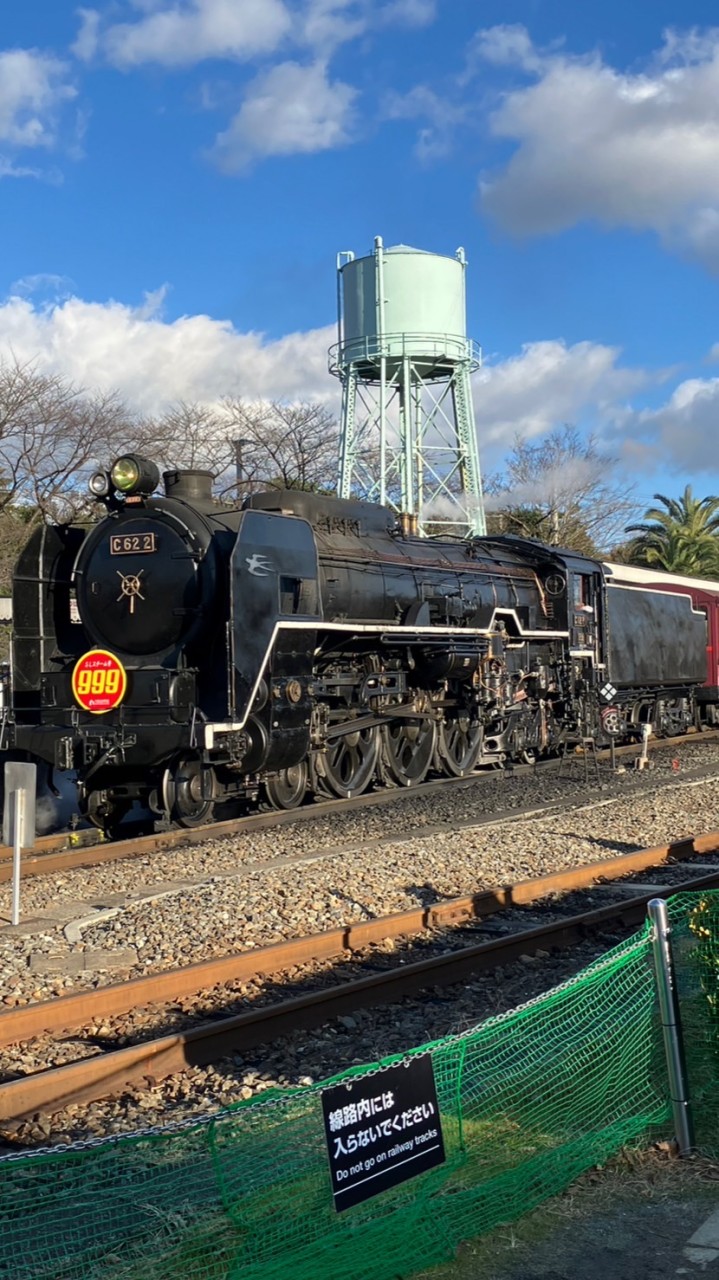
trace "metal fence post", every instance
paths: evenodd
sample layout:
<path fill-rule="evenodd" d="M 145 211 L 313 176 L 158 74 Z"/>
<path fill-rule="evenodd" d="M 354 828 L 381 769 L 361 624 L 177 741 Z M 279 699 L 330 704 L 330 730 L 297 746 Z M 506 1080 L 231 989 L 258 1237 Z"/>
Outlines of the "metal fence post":
<path fill-rule="evenodd" d="M 20 894 L 21 852 L 23 848 L 33 848 L 35 840 L 37 766 L 33 763 L 6 761 L 4 768 L 3 843 L 8 846 L 12 845 L 13 851 L 11 908 L 11 924 L 17 926 L 20 918 Z"/>
<path fill-rule="evenodd" d="M 20 917 L 20 886 L 21 852 L 22 847 L 21 840 L 24 818 L 24 810 L 25 792 L 21 790 L 11 792 L 10 802 L 13 807 L 12 819 L 14 831 L 13 848 L 11 924 L 14 926 L 18 925 Z"/>
<path fill-rule="evenodd" d="M 652 941 L 656 981 L 676 1136 L 680 1155 L 688 1155 L 695 1147 L 694 1136 L 683 1043 L 680 1010 L 670 938 L 671 933 L 666 902 L 657 898 L 648 902 L 648 913 L 653 926 Z"/>

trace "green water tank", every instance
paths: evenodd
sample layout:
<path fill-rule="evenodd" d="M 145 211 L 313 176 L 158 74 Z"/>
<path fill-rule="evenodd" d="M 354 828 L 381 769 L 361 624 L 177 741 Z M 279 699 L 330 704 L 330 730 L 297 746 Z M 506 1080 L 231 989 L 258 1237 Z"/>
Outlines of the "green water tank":
<path fill-rule="evenodd" d="M 347 254 L 347 261 L 339 264 L 339 344 L 333 351 L 337 371 L 352 364 L 364 379 L 379 378 L 382 358 L 387 376 L 408 356 L 421 374 L 430 378 L 447 378 L 458 364 L 468 361 L 475 363 L 476 349 L 466 336 L 465 257 L 462 248 L 452 258 L 401 245 L 385 248 L 378 236 L 373 254 L 358 258 Z"/>

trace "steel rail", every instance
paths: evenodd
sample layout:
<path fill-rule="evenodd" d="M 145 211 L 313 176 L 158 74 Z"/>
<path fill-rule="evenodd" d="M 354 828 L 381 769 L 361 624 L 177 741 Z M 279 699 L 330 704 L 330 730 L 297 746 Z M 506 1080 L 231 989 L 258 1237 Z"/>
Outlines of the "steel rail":
<path fill-rule="evenodd" d="M 50 1112 L 105 1096 L 148 1079 L 153 1082 L 191 1066 L 203 1066 L 229 1053 L 250 1048 L 295 1030 L 311 1028 L 345 1012 L 397 1000 L 431 985 L 449 984 L 547 947 L 562 948 L 584 937 L 587 931 L 609 922 L 635 923 L 641 920 L 651 897 L 719 885 L 718 869 L 678 885 L 653 886 L 631 898 L 541 926 L 447 952 L 277 1004 L 260 1007 L 220 1020 L 0 1084 L 0 1120 L 19 1120 L 38 1111 Z M 104 988 L 99 991 L 83 992 L 0 1014 L 0 1044 L 77 1026 L 100 1013 L 107 1018 L 147 1003 L 175 999 L 223 982 L 256 977 L 314 960 L 336 957 L 386 939 L 482 917 L 510 907 L 529 904 L 547 896 L 626 876 L 678 858 L 686 859 L 719 850 L 719 830 L 552 875 L 321 934 Z"/>
<path fill-rule="evenodd" d="M 255 813 L 194 828 L 181 828 L 113 841 L 102 841 L 95 829 L 38 837 L 34 851 L 25 851 L 21 866 L 21 878 L 53 874 L 89 867 L 111 861 L 141 857 L 150 854 L 246 832 L 252 832 L 315 819 L 336 812 L 350 813 L 363 808 L 391 805 L 408 793 L 408 788 L 388 788 L 381 791 L 364 793 L 351 799 L 328 799 L 290 810 Z M 465 778 L 440 778 L 411 788 L 413 796 L 427 795 L 448 787 L 465 788 L 499 776 L 495 769 L 483 773 L 479 772 Z M 686 745 L 694 740 L 711 741 L 719 737 L 719 730 L 708 730 L 698 734 L 692 733 L 673 738 L 651 740 L 650 750 Z M 0 884 L 10 882 L 12 875 L 12 849 L 0 844 Z M 514 766 L 512 772 L 520 776 L 534 772 L 539 767 L 548 771 L 561 768 L 561 760 L 553 759 L 535 764 Z M 637 753 L 637 744 L 614 748 L 618 757 Z M 597 752 L 598 759 L 609 757 L 610 747 Z"/>
<path fill-rule="evenodd" d="M 98 1019 L 121 1015 L 140 1007 L 184 998 L 223 984 L 246 982 L 318 960 L 331 959 L 386 940 L 470 922 L 516 906 L 528 905 L 548 896 L 585 888 L 601 880 L 610 881 L 679 859 L 689 859 L 719 850 L 719 831 L 641 850 L 505 886 L 501 886 L 379 918 L 354 923 L 319 933 L 151 974 L 89 990 L 81 990 L 49 1000 L 0 1011 L 0 1047 L 53 1032 L 68 1031 Z"/>
<path fill-rule="evenodd" d="M 20 1120 L 40 1112 L 54 1113 L 69 1105 L 78 1105 L 113 1095 L 143 1082 L 154 1085 L 161 1079 L 192 1067 L 204 1066 L 231 1053 L 245 1050 L 299 1030 L 311 1029 L 341 1014 L 398 1000 L 431 986 L 452 984 L 479 972 L 500 966 L 549 946 L 559 949 L 585 938 L 588 931 L 608 922 L 636 923 L 644 916 L 648 900 L 691 888 L 718 886 L 719 868 L 715 873 L 680 885 L 657 888 L 627 901 L 503 938 L 435 956 L 409 965 L 310 994 L 137 1045 L 33 1075 L 0 1086 L 0 1120 Z"/>

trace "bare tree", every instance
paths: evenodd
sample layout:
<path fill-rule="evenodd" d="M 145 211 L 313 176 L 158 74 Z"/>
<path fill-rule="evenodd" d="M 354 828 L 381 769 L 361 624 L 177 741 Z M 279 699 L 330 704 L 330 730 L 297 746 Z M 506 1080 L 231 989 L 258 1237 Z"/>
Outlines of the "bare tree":
<path fill-rule="evenodd" d="M 87 489 L 87 479 L 99 460 L 115 455 L 137 436 L 139 425 L 115 394 L 85 392 L 60 375 L 41 372 L 34 363 L 0 359 L 0 593 L 9 592 L 14 564 L 33 527 L 44 520 L 63 521 L 91 518 L 93 504 Z"/>
<path fill-rule="evenodd" d="M 215 475 L 215 491 L 225 499 L 266 488 L 333 489 L 336 481 L 338 450 L 338 426 L 335 418 L 323 405 L 315 403 L 286 404 L 275 401 L 250 401 L 228 397 L 215 406 L 198 403 L 179 402 L 153 421 L 145 424 L 137 445 L 162 466 L 207 469 Z"/>
<path fill-rule="evenodd" d="M 210 470 L 216 477 L 227 471 L 234 459 L 233 446 L 228 437 L 229 426 L 227 415 L 220 410 L 202 403 L 179 401 L 159 417 L 145 423 L 135 445 L 162 467 Z"/>
<path fill-rule="evenodd" d="M 626 484 L 617 478 L 618 461 L 603 453 L 592 435 L 583 440 L 574 426 L 563 426 L 533 444 L 518 436 L 507 459 L 505 472 L 489 477 L 485 487 L 488 525 L 491 532 L 511 532 L 592 554 L 604 553 L 621 538 L 628 521 L 637 511 L 633 484 Z"/>
<path fill-rule="evenodd" d="M 15 565 L 32 529 L 38 523 L 42 520 L 42 515 L 35 509 L 28 507 L 19 509 L 6 505 L 0 511 L 0 596 L 11 595 L 12 578 Z"/>
<path fill-rule="evenodd" d="M 227 398 L 222 404 L 229 425 L 228 439 L 235 449 L 234 461 L 241 464 L 241 489 L 245 492 L 267 487 L 314 490 L 333 490 L 336 483 L 339 448 L 339 432 L 336 418 L 324 405 L 317 403 L 246 402 L 238 398 Z M 224 486 L 229 490 L 238 483 L 236 477 Z"/>
<path fill-rule="evenodd" d="M 0 362 L 0 510 L 10 507 L 30 509 L 39 517 L 67 521 L 88 510 L 87 477 L 97 459 L 110 456 L 125 447 L 137 435 L 138 423 L 114 393 L 87 392 L 76 387 L 61 375 L 40 373 L 33 363 Z"/>
<path fill-rule="evenodd" d="M 43 520 L 64 521 L 95 518 L 96 508 L 86 488 L 90 474 L 127 450 L 135 450 L 155 459 L 161 466 L 208 469 L 216 476 L 218 492 L 227 497 L 262 487 L 332 489 L 335 483 L 338 451 L 338 422 L 323 405 L 309 403 L 247 402 L 235 397 L 214 405 L 180 402 L 155 419 L 143 419 L 129 411 L 116 394 L 81 389 L 59 374 L 41 372 L 36 363 L 0 359 L 0 591 L 7 590 L 14 562 L 33 525 Z"/>

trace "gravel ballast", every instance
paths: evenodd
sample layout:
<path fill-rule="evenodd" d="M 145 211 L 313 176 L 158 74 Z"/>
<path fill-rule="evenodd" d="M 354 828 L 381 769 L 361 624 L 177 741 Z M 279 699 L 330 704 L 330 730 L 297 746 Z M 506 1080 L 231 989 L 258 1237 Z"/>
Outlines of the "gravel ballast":
<path fill-rule="evenodd" d="M 0 929 L 0 979 L 5 1007 L 43 999 L 76 987 L 89 987 L 320 931 L 531 877 L 719 828 L 719 744 L 696 742 L 683 748 L 679 773 L 672 767 L 678 753 L 657 752 L 655 769 L 644 773 L 605 774 L 589 795 L 575 763 L 573 777 L 501 776 L 422 798 L 403 793 L 392 808 L 363 810 L 162 852 L 150 858 L 130 859 L 22 882 L 22 925 Z M 492 809 L 506 811 L 549 803 L 562 807 L 552 816 L 492 820 Z M 0 911 L 9 917 L 10 887 L 5 884 L 0 895 Z M 700 767 L 713 773 L 717 775 L 692 780 L 689 772 Z"/>
<path fill-rule="evenodd" d="M 719 745 L 697 740 L 678 752 L 657 751 L 652 772 L 602 773 L 599 784 L 586 789 L 581 762 L 563 779 L 536 774 L 493 778 L 426 798 L 403 793 L 394 807 L 328 817 L 162 853 L 149 860 L 129 860 L 23 883 L 23 918 L 58 910 L 61 920 L 24 931 L 0 930 L 0 971 L 6 1007 L 47 998 L 75 987 L 93 986 L 329 928 L 565 868 L 719 828 Z M 538 994 L 584 966 L 617 938 L 609 934 L 566 955 L 529 959 L 471 983 L 391 1008 L 365 1011 L 306 1034 L 205 1069 L 196 1069 L 144 1091 L 66 1111 L 53 1119 L 41 1116 L 4 1131 L 12 1145 L 60 1142 L 101 1133 L 113 1133 L 201 1114 L 269 1087 L 307 1083 L 340 1069 L 460 1030 Z M 549 816 L 486 822 L 492 811 L 524 808 L 550 802 L 562 808 Z M 106 966 L 77 968 L 80 957 Z M 707 776 L 690 777 L 701 768 Z"/>

